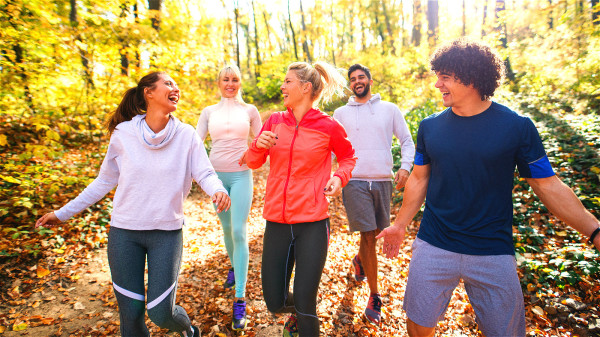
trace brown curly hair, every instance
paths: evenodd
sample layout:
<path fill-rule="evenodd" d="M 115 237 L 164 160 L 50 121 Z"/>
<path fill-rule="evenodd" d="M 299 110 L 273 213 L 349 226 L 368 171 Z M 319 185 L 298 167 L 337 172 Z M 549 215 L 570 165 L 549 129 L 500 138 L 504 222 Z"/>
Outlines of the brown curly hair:
<path fill-rule="evenodd" d="M 493 97 L 495 91 L 500 85 L 505 73 L 505 66 L 503 61 L 496 52 L 482 42 L 461 38 L 453 41 L 437 49 L 431 58 L 430 62 L 432 71 L 436 73 L 444 73 L 451 74 L 463 84 L 468 86 L 472 84 L 483 100 Z"/>

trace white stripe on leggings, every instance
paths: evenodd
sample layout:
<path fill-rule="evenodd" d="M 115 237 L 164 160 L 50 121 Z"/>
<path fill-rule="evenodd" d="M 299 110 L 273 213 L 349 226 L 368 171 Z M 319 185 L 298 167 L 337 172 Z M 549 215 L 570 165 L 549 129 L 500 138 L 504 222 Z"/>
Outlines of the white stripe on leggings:
<path fill-rule="evenodd" d="M 143 301 L 145 300 L 145 296 L 140 294 L 135 293 L 123 288 L 122 288 L 115 283 L 113 281 L 113 286 L 115 290 L 123 295 L 128 297 L 134 299 L 138 300 Z"/>
<path fill-rule="evenodd" d="M 175 281 L 169 289 L 168 289 L 162 294 L 159 297 L 152 301 L 147 304 L 147 309 L 150 309 L 154 307 L 160 303 L 161 301 L 165 299 L 174 288 L 177 284 L 177 281 Z"/>

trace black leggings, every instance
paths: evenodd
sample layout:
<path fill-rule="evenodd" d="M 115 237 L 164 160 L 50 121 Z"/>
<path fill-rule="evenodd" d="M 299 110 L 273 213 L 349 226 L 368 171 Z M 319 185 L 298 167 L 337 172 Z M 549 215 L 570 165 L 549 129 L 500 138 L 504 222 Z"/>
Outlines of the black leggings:
<path fill-rule="evenodd" d="M 262 285 L 264 297 L 268 310 L 275 313 L 291 312 L 297 314 L 299 332 L 300 336 L 319 336 L 319 320 L 316 312 L 317 294 L 321 276 L 326 261 L 329 239 L 329 218 L 320 221 L 294 224 L 285 224 L 267 221 L 263 244 L 262 267 Z M 289 285 L 294 263 L 296 264 L 293 295 L 289 291 Z"/>
<path fill-rule="evenodd" d="M 115 294 L 118 302 L 120 318 L 120 328 L 122 336 L 149 336 L 149 332 L 145 322 L 145 291 L 144 280 L 146 257 L 148 262 L 148 278 L 147 299 L 148 315 L 152 321 L 160 327 L 177 332 L 190 331 L 190 320 L 184 309 L 174 304 L 176 295 L 177 284 L 182 254 L 182 230 L 167 231 L 157 230 L 151 230 L 137 231 L 111 227 L 108 238 L 108 258 Z"/>

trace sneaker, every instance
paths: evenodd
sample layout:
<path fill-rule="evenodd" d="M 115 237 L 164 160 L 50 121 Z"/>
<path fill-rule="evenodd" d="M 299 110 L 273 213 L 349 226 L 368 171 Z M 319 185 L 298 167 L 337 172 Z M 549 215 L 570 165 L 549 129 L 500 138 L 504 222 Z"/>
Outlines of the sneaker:
<path fill-rule="evenodd" d="M 224 287 L 225 289 L 229 289 L 235 286 L 235 279 L 234 272 L 233 268 L 230 268 L 228 272 L 227 278 L 225 284 L 224 282 Z"/>
<path fill-rule="evenodd" d="M 246 302 L 242 300 L 238 300 L 233 303 L 233 312 L 232 329 L 236 331 L 240 331 L 245 329 L 247 323 L 246 316 Z"/>
<path fill-rule="evenodd" d="M 199 328 L 193 325 L 191 327 L 191 335 L 188 334 L 188 336 L 193 337 L 199 337 L 201 336 L 201 332 L 200 332 Z"/>
<path fill-rule="evenodd" d="M 380 323 L 381 309 L 382 304 L 379 293 L 374 293 L 376 294 L 371 294 L 367 307 L 365 310 L 365 315 L 369 321 L 378 324 Z"/>
<path fill-rule="evenodd" d="M 297 325 L 297 319 L 296 314 L 291 314 L 293 315 L 290 315 L 284 326 L 283 333 L 283 337 L 298 337 L 299 333 Z"/>
<path fill-rule="evenodd" d="M 366 276 L 361 262 L 358 254 L 353 258 L 352 262 L 354 269 L 354 276 L 356 280 L 356 281 L 361 282 L 365 280 Z"/>

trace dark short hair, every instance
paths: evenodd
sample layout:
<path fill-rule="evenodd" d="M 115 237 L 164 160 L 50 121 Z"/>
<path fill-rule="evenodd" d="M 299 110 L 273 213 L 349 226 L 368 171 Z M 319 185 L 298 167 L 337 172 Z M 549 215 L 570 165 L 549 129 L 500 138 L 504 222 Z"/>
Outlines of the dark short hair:
<path fill-rule="evenodd" d="M 444 73 L 451 74 L 463 84 L 468 86 L 472 84 L 480 95 L 483 101 L 493 96 L 495 91 L 500 85 L 505 73 L 505 66 L 503 61 L 496 52 L 486 45 L 480 42 L 464 38 L 460 38 L 440 47 L 434 53 L 430 61 L 432 71 L 436 73 Z"/>
<path fill-rule="evenodd" d="M 359 64 L 353 64 L 348 70 L 348 79 L 350 79 L 350 74 L 357 70 L 361 70 L 366 74 L 368 79 L 371 79 L 371 74 L 369 68 L 366 67 L 366 66 Z"/>

